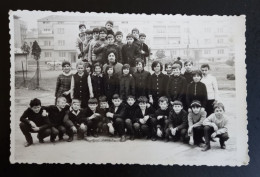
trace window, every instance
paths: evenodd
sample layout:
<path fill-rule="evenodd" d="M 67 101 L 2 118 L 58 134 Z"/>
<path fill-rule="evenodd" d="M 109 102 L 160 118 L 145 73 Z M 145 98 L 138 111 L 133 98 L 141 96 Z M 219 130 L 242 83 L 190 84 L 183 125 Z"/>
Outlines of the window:
<path fill-rule="evenodd" d="M 207 27 L 205 29 L 204 27 L 204 32 L 209 33 L 211 32 L 211 28 Z"/>
<path fill-rule="evenodd" d="M 223 28 L 218 28 L 217 31 L 219 33 L 223 33 Z"/>
<path fill-rule="evenodd" d="M 218 44 L 222 44 L 224 40 L 222 39 L 218 39 L 217 42 Z"/>
<path fill-rule="evenodd" d="M 211 42 L 211 40 L 209 39 L 204 39 L 204 43 L 206 44 L 210 44 Z"/>
<path fill-rule="evenodd" d="M 65 40 L 58 40 L 58 45 L 60 46 L 64 46 L 65 44 Z"/>
<path fill-rule="evenodd" d="M 157 33 L 166 33 L 166 26 L 154 26 L 154 32 Z"/>
<path fill-rule="evenodd" d="M 44 54 L 45 58 L 52 57 L 52 53 L 50 52 L 45 52 Z"/>
<path fill-rule="evenodd" d="M 44 41 L 44 46 L 50 46 L 51 45 L 51 41 Z"/>
<path fill-rule="evenodd" d="M 51 33 L 52 32 L 51 29 L 47 28 L 44 28 L 42 32 L 43 33 Z"/>
<path fill-rule="evenodd" d="M 224 54 L 224 49 L 218 49 L 218 54 Z"/>
<path fill-rule="evenodd" d="M 66 57 L 66 52 L 60 51 L 59 53 L 59 57 Z"/>
<path fill-rule="evenodd" d="M 168 33 L 180 33 L 180 26 L 168 26 Z"/>
<path fill-rule="evenodd" d="M 64 28 L 58 28 L 58 34 L 64 34 Z"/>
<path fill-rule="evenodd" d="M 180 38 L 169 37 L 168 39 L 168 43 L 171 44 L 180 44 Z"/>
<path fill-rule="evenodd" d="M 211 50 L 207 49 L 205 51 L 204 49 L 204 54 L 207 55 L 207 54 L 211 54 Z"/>

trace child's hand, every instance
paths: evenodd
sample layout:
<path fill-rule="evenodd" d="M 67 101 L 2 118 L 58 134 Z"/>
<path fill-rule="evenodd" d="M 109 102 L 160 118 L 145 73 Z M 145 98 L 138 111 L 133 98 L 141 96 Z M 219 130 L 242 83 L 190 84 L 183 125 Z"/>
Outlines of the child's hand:
<path fill-rule="evenodd" d="M 37 127 L 33 127 L 32 130 L 36 132 L 37 132 L 41 129 L 40 128 L 36 126 Z"/>
<path fill-rule="evenodd" d="M 144 117 L 145 122 L 149 119 L 149 115 L 147 115 L 145 116 Z"/>
<path fill-rule="evenodd" d="M 192 133 L 193 127 L 191 125 L 188 129 L 188 135 L 190 136 Z"/>
<path fill-rule="evenodd" d="M 174 137 L 176 133 L 176 128 L 171 128 L 171 132 Z"/>
<path fill-rule="evenodd" d="M 141 49 L 141 54 L 145 54 L 146 53 L 142 50 Z"/>
<path fill-rule="evenodd" d="M 30 124 L 32 128 L 33 128 L 37 127 L 35 123 L 32 121 L 30 121 Z"/>
<path fill-rule="evenodd" d="M 90 93 L 90 98 L 93 98 L 94 96 L 94 94 L 92 93 Z"/>
<path fill-rule="evenodd" d="M 214 131 L 217 131 L 218 129 L 218 128 L 214 123 L 213 125 Z"/>
<path fill-rule="evenodd" d="M 73 133 L 77 133 L 77 130 L 75 126 L 72 126 L 71 128 Z"/>
<path fill-rule="evenodd" d="M 86 128 L 85 124 L 81 123 L 80 128 L 81 129 L 85 129 Z"/>
<path fill-rule="evenodd" d="M 145 123 L 144 119 L 139 119 L 139 121 L 141 124 L 145 124 Z"/>
<path fill-rule="evenodd" d="M 64 95 L 68 95 L 70 92 L 71 91 L 66 91 L 62 94 Z"/>
<path fill-rule="evenodd" d="M 163 118 L 163 116 L 157 116 L 157 120 L 159 120 Z"/>
<path fill-rule="evenodd" d="M 188 111 L 190 114 L 192 112 L 191 108 L 189 108 Z"/>
<path fill-rule="evenodd" d="M 154 102 L 152 97 L 151 98 L 150 96 L 149 101 L 152 105 L 153 103 Z"/>
<path fill-rule="evenodd" d="M 43 110 L 42 115 L 44 117 L 48 116 L 48 112 L 47 114 L 46 110 Z"/>
<path fill-rule="evenodd" d="M 162 132 L 158 127 L 157 131 L 157 135 L 158 137 L 162 137 Z"/>
<path fill-rule="evenodd" d="M 110 127 L 109 125 L 109 133 L 114 134 L 114 126 L 113 128 L 112 123 Z"/>
<path fill-rule="evenodd" d="M 152 105 L 149 103 L 145 104 L 147 105 L 147 109 L 148 108 Z"/>
<path fill-rule="evenodd" d="M 202 112 L 206 110 L 205 109 L 204 107 L 201 107 L 201 110 Z"/>
<path fill-rule="evenodd" d="M 211 136 L 211 138 L 215 138 L 217 134 L 216 133 L 215 131 Z"/>

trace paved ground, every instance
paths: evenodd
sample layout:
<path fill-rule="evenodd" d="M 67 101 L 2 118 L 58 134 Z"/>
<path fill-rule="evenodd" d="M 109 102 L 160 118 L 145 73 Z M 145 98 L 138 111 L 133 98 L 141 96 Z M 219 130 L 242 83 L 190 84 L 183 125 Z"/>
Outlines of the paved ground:
<path fill-rule="evenodd" d="M 23 89 L 15 89 L 15 116 L 12 120 L 14 124 L 13 127 L 13 136 L 12 140 L 13 144 L 13 157 L 12 161 L 19 162 L 60 163 L 70 162 L 79 163 L 119 163 L 160 164 L 208 164 L 208 165 L 222 162 L 228 164 L 235 163 L 237 153 L 235 133 L 236 133 L 236 126 L 229 127 L 229 132 L 230 138 L 227 142 L 227 149 L 223 150 L 219 148 L 219 143 L 212 143 L 212 150 L 202 153 L 200 148 L 189 145 L 185 145 L 181 143 L 176 143 L 170 142 L 166 143 L 162 141 L 153 142 L 149 140 L 139 140 L 131 141 L 129 140 L 123 143 L 118 142 L 118 137 L 108 141 L 107 137 L 92 138 L 88 141 L 82 140 L 83 141 L 74 140 L 72 143 L 64 142 L 49 143 L 49 137 L 44 144 L 38 144 L 35 133 L 34 138 L 35 144 L 26 148 L 24 147 L 25 139 L 19 128 L 19 118 L 28 105 L 30 98 L 39 97 L 42 101 L 43 105 L 53 104 L 54 102 L 53 91 L 46 91 L 28 90 L 23 88 Z M 235 107 L 231 105 L 235 100 L 235 91 L 221 91 L 220 94 L 223 102 L 226 106 L 226 113 L 229 117 L 231 125 L 235 125 L 236 118 L 235 115 Z"/>

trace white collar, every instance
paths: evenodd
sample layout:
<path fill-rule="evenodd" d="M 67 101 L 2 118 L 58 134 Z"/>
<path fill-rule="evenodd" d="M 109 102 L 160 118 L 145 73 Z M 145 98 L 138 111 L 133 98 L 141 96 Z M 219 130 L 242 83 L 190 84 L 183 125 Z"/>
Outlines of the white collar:
<path fill-rule="evenodd" d="M 71 71 L 67 74 L 64 72 L 61 73 L 65 76 L 70 76 L 72 74 Z"/>

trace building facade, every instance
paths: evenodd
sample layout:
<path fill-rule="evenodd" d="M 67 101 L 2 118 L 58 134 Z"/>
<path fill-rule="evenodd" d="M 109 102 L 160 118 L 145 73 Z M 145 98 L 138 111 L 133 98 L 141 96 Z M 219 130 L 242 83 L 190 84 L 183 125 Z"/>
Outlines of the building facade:
<path fill-rule="evenodd" d="M 13 17 L 14 19 L 14 46 L 15 48 L 19 48 L 23 45 L 24 41 L 25 37 L 26 39 L 27 26 L 26 22 L 22 21 L 19 16 L 14 15 Z"/>

